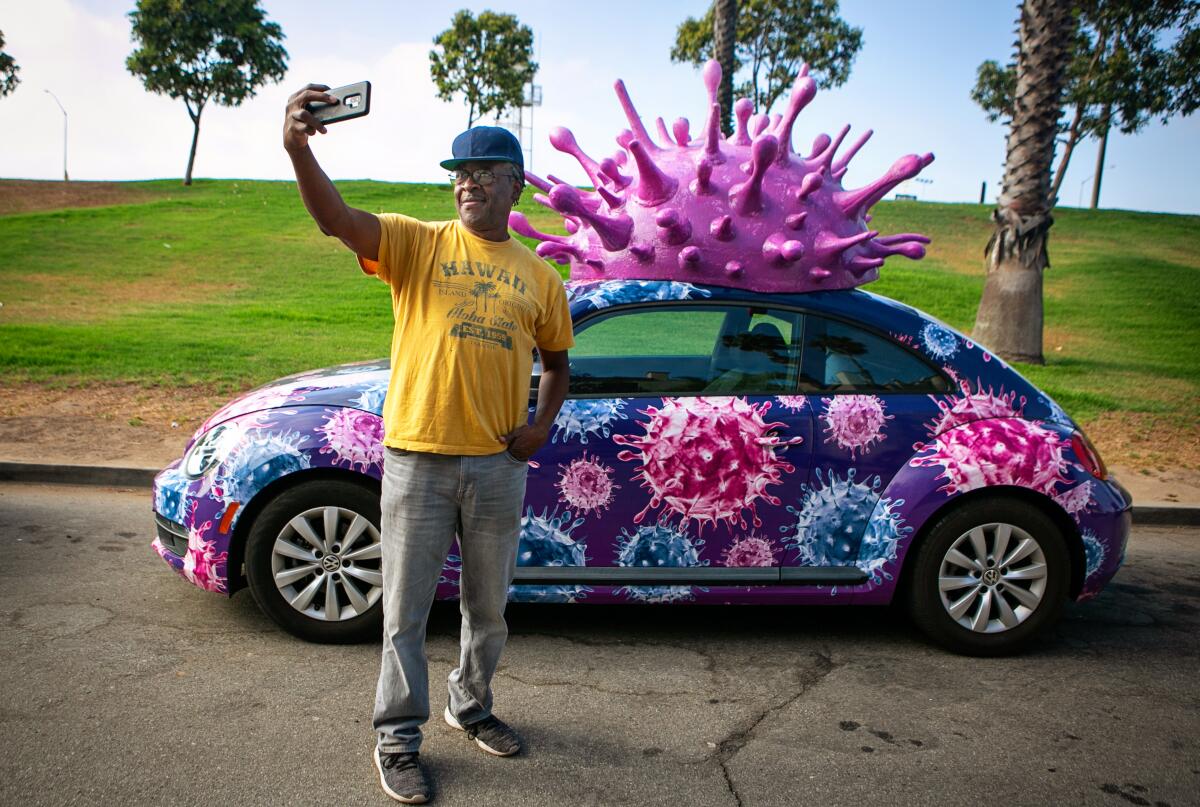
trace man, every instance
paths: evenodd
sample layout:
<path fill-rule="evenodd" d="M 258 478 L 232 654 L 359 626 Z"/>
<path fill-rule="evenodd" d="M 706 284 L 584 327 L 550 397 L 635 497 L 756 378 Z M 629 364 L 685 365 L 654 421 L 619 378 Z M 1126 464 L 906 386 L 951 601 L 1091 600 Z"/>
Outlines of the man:
<path fill-rule="evenodd" d="M 452 175 L 457 221 L 427 223 L 396 214 L 376 215 L 347 206 L 321 169 L 308 145 L 309 136 L 327 131 L 305 106 L 336 101 L 323 85 L 310 85 L 288 99 L 283 143 L 292 161 L 304 204 L 324 234 L 335 236 L 356 253 L 363 269 L 390 284 L 395 324 L 391 344 L 391 373 L 384 407 L 385 457 L 381 504 L 384 638 L 373 723 L 378 735 L 374 761 L 385 793 L 403 803 L 423 803 L 431 797 L 428 776 L 419 760 L 421 726 L 429 717 L 427 666 L 424 650 L 426 623 L 444 561 L 457 532 L 462 558 L 460 589 L 462 623 L 459 666 L 449 676 L 445 721 L 489 753 L 506 757 L 522 750 L 519 735 L 492 714 L 491 681 L 508 634 L 503 614 L 515 564 L 528 459 L 545 441 L 568 386 L 567 350 L 574 342 L 562 281 L 548 265 L 507 233 L 507 219 L 523 188 L 523 158 L 519 144 L 508 131 L 490 126 L 470 129 L 453 140 L 452 158 L 441 163 Z M 537 346 L 543 367 L 533 424 L 526 424 L 533 345 Z"/>

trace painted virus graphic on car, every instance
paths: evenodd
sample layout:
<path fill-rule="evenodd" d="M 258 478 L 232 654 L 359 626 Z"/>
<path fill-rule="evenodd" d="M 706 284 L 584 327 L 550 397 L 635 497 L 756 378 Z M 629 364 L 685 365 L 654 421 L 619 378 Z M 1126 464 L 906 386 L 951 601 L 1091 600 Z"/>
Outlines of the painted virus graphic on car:
<path fill-rule="evenodd" d="M 1080 484 L 1055 495 L 1054 500 L 1069 514 L 1074 516 L 1084 512 L 1095 503 L 1092 493 L 1092 482 L 1085 481 Z"/>
<path fill-rule="evenodd" d="M 784 115 L 754 114 L 753 102 L 744 98 L 735 103 L 736 131 L 726 139 L 721 136 L 717 91 L 721 78 L 720 64 L 710 60 L 702 70 L 711 110 L 703 131 L 694 140 L 687 119 L 679 118 L 670 128 L 658 118 L 658 143 L 648 133 L 621 80 L 614 87 L 630 127 L 617 136 L 619 151 L 598 161 L 584 152 L 568 129 L 557 127 L 550 132 L 551 145 L 578 160 L 595 192 L 580 190 L 569 182 L 526 174 L 528 181 L 542 192 L 533 198 L 562 216 L 568 236 L 539 233 L 520 213 L 512 213 L 508 223 L 515 232 L 539 240 L 538 255 L 570 265 L 572 280 L 671 280 L 729 286 L 765 292 L 794 292 L 851 288 L 876 279 L 886 256 L 900 254 L 912 259 L 923 257 L 928 239 L 915 233 L 884 236 L 867 228 L 868 210 L 898 184 L 915 176 L 934 159 L 932 154 L 903 156 L 877 181 L 850 191 L 840 185 L 851 159 L 872 134 L 869 130 L 840 156 L 836 155 L 850 129 L 847 125 L 834 138 L 820 134 L 807 157 L 793 152 L 792 133 L 798 115 L 818 90 L 805 65 L 798 73 Z"/>
<path fill-rule="evenodd" d="M 1065 453 L 1070 444 L 1057 432 L 1021 418 L 1026 398 L 1016 401 L 1016 393 L 993 392 L 990 388 L 971 391 L 969 385 L 963 385 L 962 394 L 944 399 L 931 395 L 941 413 L 926 426 L 932 441 L 914 445 L 919 455 L 909 462 L 914 467 L 942 467 L 940 478 L 947 481 L 939 490 L 951 495 L 991 485 L 1012 485 L 1029 488 L 1054 497 L 1058 485 L 1068 483 L 1067 470 L 1071 465 Z"/>
<path fill-rule="evenodd" d="M 621 486 L 613 484 L 612 477 L 613 469 L 584 452 L 582 456 L 575 459 L 561 468 L 561 473 L 556 485 L 560 493 L 560 498 L 583 515 L 593 512 L 598 513 L 609 506 L 613 499 L 614 491 Z"/>
<path fill-rule="evenodd" d="M 308 438 L 297 432 L 267 432 L 259 430 L 249 430 L 231 450 L 230 454 L 218 468 L 213 481 L 213 492 L 226 502 L 247 502 L 260 490 L 275 479 L 310 467 L 309 457 L 299 448 Z"/>
<path fill-rule="evenodd" d="M 768 539 L 755 535 L 751 535 L 736 540 L 727 547 L 722 555 L 725 566 L 730 567 L 767 567 L 774 566 L 777 562 L 777 552 Z"/>
<path fill-rule="evenodd" d="M 315 430 L 325 444 L 319 449 L 319 453 L 333 455 L 335 465 L 345 464 L 352 470 L 358 469 L 365 473 L 372 467 L 382 468 L 384 450 L 383 443 L 384 431 L 382 419 L 375 414 L 355 409 L 342 408 L 328 411 L 325 423 L 317 426 Z"/>
<path fill-rule="evenodd" d="M 873 443 L 884 440 L 883 428 L 887 420 L 891 420 L 894 416 L 884 414 L 884 402 L 875 395 L 843 395 L 822 399 L 826 411 L 821 417 L 825 425 L 826 443 L 833 442 L 843 449 L 848 449 L 853 460 L 856 451 L 869 452 Z"/>
<path fill-rule="evenodd" d="M 775 400 L 779 403 L 781 407 L 793 412 L 800 412 L 804 410 L 807 405 L 807 400 L 806 396 L 800 395 L 785 395 L 781 396 L 775 396 Z"/>
<path fill-rule="evenodd" d="M 181 469 L 175 468 L 164 471 L 155 487 L 155 511 L 171 521 L 182 524 L 185 520 L 188 514 L 185 495 L 187 488 L 188 481 Z"/>
<path fill-rule="evenodd" d="M 623 567 L 654 568 L 683 568 L 707 566 L 708 560 L 701 561 L 699 555 L 705 541 L 698 539 L 694 540 L 680 530 L 663 523 L 639 526 L 632 532 L 623 529 L 617 540 L 617 565 Z M 692 599 L 694 595 L 690 586 L 627 586 L 617 591 L 642 602 L 661 603 Z"/>
<path fill-rule="evenodd" d="M 221 593 L 226 591 L 226 567 L 228 555 L 227 551 L 216 552 L 214 540 L 209 540 L 204 537 L 213 526 L 212 521 L 206 521 L 200 524 L 195 524 L 195 514 L 197 503 L 193 502 L 189 509 L 188 526 L 188 549 L 184 556 L 181 571 L 185 578 L 206 591 Z"/>
<path fill-rule="evenodd" d="M 571 537 L 572 531 L 584 522 L 582 518 L 573 520 L 571 511 L 556 512 L 543 509 L 542 515 L 535 515 L 531 506 L 527 507 L 526 515 L 522 517 L 516 565 L 524 567 L 586 566 L 586 547 Z M 521 584 L 510 587 L 510 600 L 521 602 L 573 602 L 584 597 L 592 589 L 581 585 L 528 585 Z"/>
<path fill-rule="evenodd" d="M 959 351 L 958 337 L 949 329 L 936 323 L 930 322 L 925 325 L 921 334 L 921 341 L 926 351 L 935 358 L 942 361 L 950 359 Z"/>
<path fill-rule="evenodd" d="M 650 300 L 681 300 L 702 298 L 711 296 L 711 291 L 697 287 L 690 283 L 682 282 L 590 281 L 592 282 L 570 282 L 565 285 L 571 302 L 580 302 L 593 308 L 598 309 L 630 302 L 640 302 Z M 513 213 L 513 217 L 525 218 L 519 213 Z"/>
<path fill-rule="evenodd" d="M 1099 571 L 1106 556 L 1106 550 L 1104 545 L 1092 530 L 1084 529 L 1081 534 L 1085 556 L 1085 579 L 1090 577 Z"/>
<path fill-rule="evenodd" d="M 881 498 L 879 490 L 882 481 L 879 476 L 869 477 L 863 482 L 855 482 L 856 469 L 849 469 L 843 480 L 830 468 L 824 474 L 817 468 L 816 483 L 807 486 L 799 509 L 788 507 L 796 517 L 795 525 L 780 528 L 785 534 L 784 542 L 797 549 L 800 564 L 807 566 L 837 566 L 854 565 L 866 572 L 872 583 L 879 584 L 888 575 L 883 570 L 884 565 L 895 561 L 897 542 L 911 531 L 897 513 L 904 501 Z"/>
<path fill-rule="evenodd" d="M 786 424 L 764 420 L 771 403 L 752 404 L 740 398 L 665 398 L 661 409 L 651 406 L 641 414 L 650 416 L 641 424 L 646 432 L 640 436 L 614 435 L 614 442 L 631 448 L 618 452 L 618 460 L 641 463 L 634 475 L 651 494 L 650 502 L 633 520 L 639 524 L 649 511 L 661 507 L 682 516 L 683 526 L 694 519 L 702 526 L 723 521 L 745 527 L 744 511 L 749 510 L 754 526 L 762 526 L 755 507 L 760 498 L 774 505 L 781 501 L 766 491 L 769 486 L 780 484 L 783 475 L 794 471 L 794 467 L 775 454 L 782 447 L 800 442 L 800 437 L 785 440 L 770 433 Z"/>
<path fill-rule="evenodd" d="M 381 416 L 388 386 L 386 382 L 375 382 L 364 387 L 358 397 L 353 400 L 353 404 L 359 408 Z"/>
<path fill-rule="evenodd" d="M 563 443 L 578 438 L 582 444 L 586 444 L 590 436 L 600 436 L 606 438 L 610 436 L 612 425 L 616 420 L 629 418 L 623 411 L 626 403 L 623 399 L 614 398 L 610 399 L 581 399 L 565 400 L 553 424 L 554 432 L 551 442 L 557 442 L 561 439 Z"/>

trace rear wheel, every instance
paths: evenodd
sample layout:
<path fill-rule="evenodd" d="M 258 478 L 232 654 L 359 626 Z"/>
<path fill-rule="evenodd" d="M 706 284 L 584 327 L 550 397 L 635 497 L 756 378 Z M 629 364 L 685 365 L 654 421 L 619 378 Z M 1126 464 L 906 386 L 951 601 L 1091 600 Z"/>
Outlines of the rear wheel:
<path fill-rule="evenodd" d="M 341 480 L 313 480 L 284 491 L 264 508 L 253 524 L 247 539 L 246 569 L 249 588 L 261 608 L 285 630 L 307 640 L 328 643 L 356 642 L 381 636 L 381 609 L 382 587 L 379 495 L 362 486 Z"/>
<path fill-rule="evenodd" d="M 1064 605 L 1070 577 L 1069 559 L 1062 533 L 1048 516 L 1027 503 L 1011 499 L 979 499 L 943 516 L 932 528 L 917 552 L 909 593 L 909 606 L 915 622 L 932 639 L 957 652 L 973 655 L 1003 655 L 1020 651 L 1057 620 Z"/>

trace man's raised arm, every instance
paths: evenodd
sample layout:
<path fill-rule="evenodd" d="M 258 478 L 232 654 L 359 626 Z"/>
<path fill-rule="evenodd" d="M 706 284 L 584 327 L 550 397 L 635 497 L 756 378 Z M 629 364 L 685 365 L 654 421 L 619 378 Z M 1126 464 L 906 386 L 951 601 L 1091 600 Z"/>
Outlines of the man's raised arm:
<path fill-rule="evenodd" d="M 308 144 L 309 137 L 318 132 L 325 135 L 326 127 L 305 107 L 311 103 L 337 103 L 338 99 L 326 93 L 329 88 L 324 85 L 311 84 L 290 96 L 287 106 L 283 136 L 283 144 L 292 161 L 301 197 L 308 211 L 323 233 L 338 237 L 346 246 L 357 254 L 371 260 L 378 260 L 381 229 L 378 219 L 371 213 L 348 206 L 319 165 Z"/>

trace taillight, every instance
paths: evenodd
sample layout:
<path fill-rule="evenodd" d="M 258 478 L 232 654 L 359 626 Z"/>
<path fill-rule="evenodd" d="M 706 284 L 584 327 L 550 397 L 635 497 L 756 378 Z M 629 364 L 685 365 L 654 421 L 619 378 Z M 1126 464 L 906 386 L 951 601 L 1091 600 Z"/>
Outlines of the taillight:
<path fill-rule="evenodd" d="M 1094 446 L 1084 433 L 1076 430 L 1071 436 L 1071 444 L 1074 452 L 1088 473 L 1100 480 L 1107 479 L 1108 473 L 1103 461 Z"/>

